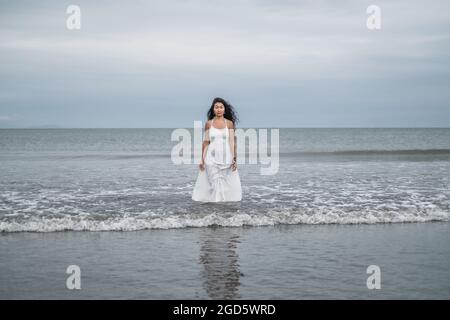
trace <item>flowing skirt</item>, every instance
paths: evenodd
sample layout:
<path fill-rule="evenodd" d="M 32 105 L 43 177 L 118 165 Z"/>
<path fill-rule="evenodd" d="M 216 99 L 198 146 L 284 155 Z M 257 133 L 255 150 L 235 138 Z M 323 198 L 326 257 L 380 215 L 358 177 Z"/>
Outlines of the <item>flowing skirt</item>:
<path fill-rule="evenodd" d="M 242 193 L 240 179 L 237 168 L 234 172 L 229 165 L 222 165 L 214 163 L 205 163 L 205 170 L 200 170 L 198 175 L 192 195 L 192 200 L 196 201 L 207 202 L 241 201 L 242 197 Z"/>

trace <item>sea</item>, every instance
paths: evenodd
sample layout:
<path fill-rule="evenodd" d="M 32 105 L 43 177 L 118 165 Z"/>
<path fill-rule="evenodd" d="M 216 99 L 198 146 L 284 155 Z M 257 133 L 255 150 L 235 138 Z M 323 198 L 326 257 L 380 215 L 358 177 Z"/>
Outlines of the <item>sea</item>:
<path fill-rule="evenodd" d="M 199 170 L 194 157 L 194 129 L 184 129 L 193 135 L 189 141 L 192 153 L 191 160 L 181 164 L 174 160 L 173 151 L 179 142 L 173 139 L 173 134 L 177 128 L 98 129 L 0 129 L 0 232 L 115 231 L 132 231 L 150 229 L 171 229 L 218 226 L 228 227 L 321 224 L 363 224 L 450 221 L 450 128 L 243 128 L 258 131 L 266 130 L 271 149 L 271 131 L 278 130 L 278 149 L 269 153 L 278 160 L 277 170 L 271 174 L 262 174 L 262 168 L 269 167 L 259 158 L 250 164 L 248 148 L 238 156 L 238 167 L 242 188 L 242 202 L 208 203 L 195 202 L 190 198 Z"/>

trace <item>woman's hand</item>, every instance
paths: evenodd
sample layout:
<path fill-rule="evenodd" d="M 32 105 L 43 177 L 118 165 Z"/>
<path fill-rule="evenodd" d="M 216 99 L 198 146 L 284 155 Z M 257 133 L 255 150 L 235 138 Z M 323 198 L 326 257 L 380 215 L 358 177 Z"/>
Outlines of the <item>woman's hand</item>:
<path fill-rule="evenodd" d="M 238 168 L 237 167 L 236 158 L 235 160 L 234 158 L 231 166 L 233 172 L 234 171 Z"/>
<path fill-rule="evenodd" d="M 203 160 L 202 160 L 199 165 L 199 167 L 201 171 L 205 170 L 205 164 Z"/>

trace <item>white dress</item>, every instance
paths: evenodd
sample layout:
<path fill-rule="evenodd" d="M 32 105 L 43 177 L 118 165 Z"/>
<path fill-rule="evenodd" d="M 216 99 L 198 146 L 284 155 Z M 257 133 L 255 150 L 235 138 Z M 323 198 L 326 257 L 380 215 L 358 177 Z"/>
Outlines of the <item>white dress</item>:
<path fill-rule="evenodd" d="M 238 170 L 233 171 L 231 167 L 233 161 L 232 156 L 231 147 L 229 141 L 229 131 L 227 125 L 222 129 L 215 128 L 213 125 L 214 120 L 213 118 L 209 132 L 205 132 L 205 138 L 209 135 L 210 140 L 205 157 L 205 170 L 200 170 L 192 194 L 192 200 L 196 201 L 207 202 L 241 201 L 242 195 L 241 185 Z"/>

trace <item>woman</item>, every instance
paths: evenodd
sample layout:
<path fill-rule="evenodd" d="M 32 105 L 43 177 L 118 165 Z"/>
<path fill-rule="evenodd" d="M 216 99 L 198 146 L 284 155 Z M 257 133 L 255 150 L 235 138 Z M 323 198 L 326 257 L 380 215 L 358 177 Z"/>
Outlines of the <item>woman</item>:
<path fill-rule="evenodd" d="M 205 129 L 204 140 L 202 146 L 202 157 L 199 165 L 200 171 L 198 175 L 192 195 L 193 201 L 210 202 L 240 201 L 242 197 L 241 184 L 237 166 L 235 133 L 234 131 L 237 120 L 236 114 L 231 104 L 221 98 L 215 98 L 207 114 L 208 120 L 205 125 Z"/>

